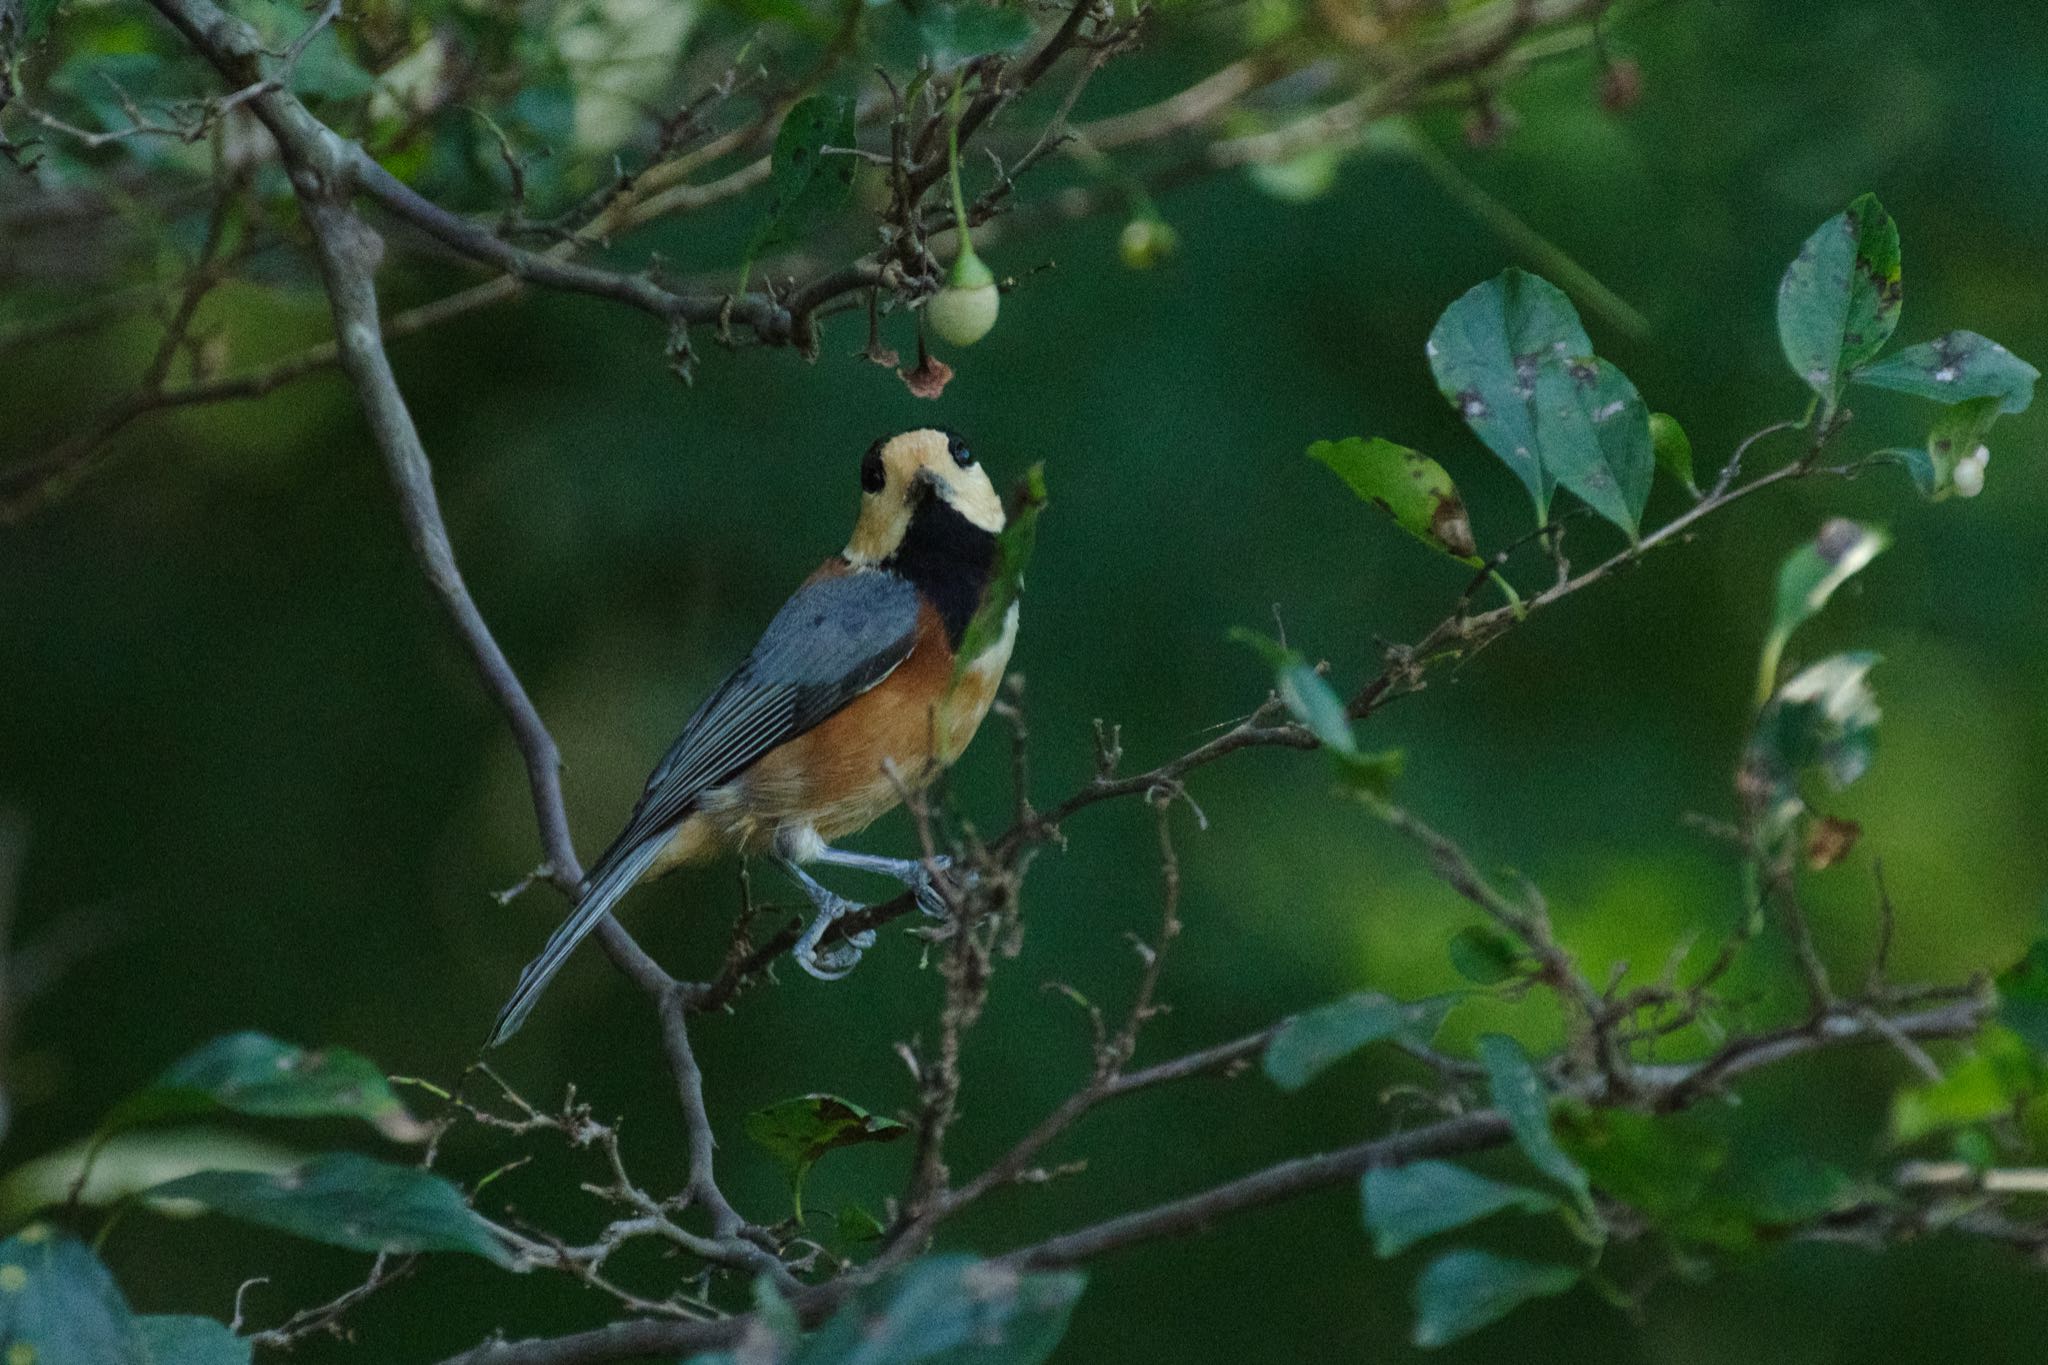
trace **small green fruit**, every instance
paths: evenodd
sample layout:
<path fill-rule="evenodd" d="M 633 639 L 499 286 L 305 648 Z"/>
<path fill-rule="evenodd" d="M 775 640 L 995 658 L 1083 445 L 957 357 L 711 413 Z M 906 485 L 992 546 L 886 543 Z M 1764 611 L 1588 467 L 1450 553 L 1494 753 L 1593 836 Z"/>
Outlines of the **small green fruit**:
<path fill-rule="evenodd" d="M 996 323 L 1000 305 L 1000 294 L 993 274 L 968 245 L 964 245 L 949 273 L 948 283 L 925 304 L 926 318 L 938 336 L 955 345 L 968 347 L 986 336 Z"/>
<path fill-rule="evenodd" d="M 1148 270 L 1176 253 L 1178 246 L 1178 234 L 1171 225 L 1155 217 L 1137 217 L 1128 222 L 1123 229 L 1119 241 L 1119 251 L 1124 265 L 1133 270 Z"/>

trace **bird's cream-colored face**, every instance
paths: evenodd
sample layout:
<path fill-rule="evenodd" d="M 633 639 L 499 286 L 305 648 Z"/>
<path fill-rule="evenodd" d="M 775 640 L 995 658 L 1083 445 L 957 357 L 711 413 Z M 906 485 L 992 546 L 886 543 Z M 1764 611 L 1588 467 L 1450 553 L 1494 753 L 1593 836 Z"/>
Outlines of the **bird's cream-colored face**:
<path fill-rule="evenodd" d="M 856 565 L 872 565 L 890 557 L 902 543 L 917 510 L 927 497 L 940 499 L 974 527 L 995 535 L 1005 527 L 1005 511 L 990 479 L 960 439 L 937 429 L 918 429 L 890 438 L 868 451 L 861 470 L 863 497 L 856 526 L 844 553 Z"/>

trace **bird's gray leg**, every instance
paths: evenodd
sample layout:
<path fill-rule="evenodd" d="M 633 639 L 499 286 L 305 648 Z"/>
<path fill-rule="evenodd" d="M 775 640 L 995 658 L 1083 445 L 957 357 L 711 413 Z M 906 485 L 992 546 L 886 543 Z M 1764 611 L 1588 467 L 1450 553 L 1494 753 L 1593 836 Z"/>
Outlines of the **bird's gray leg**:
<path fill-rule="evenodd" d="M 848 936 L 845 940 L 821 953 L 819 949 L 820 940 L 834 922 L 865 907 L 838 895 L 812 877 L 793 858 L 777 855 L 776 861 L 804 891 L 818 911 L 792 950 L 792 954 L 802 969 L 821 980 L 837 980 L 848 974 L 858 962 L 864 950 L 875 943 L 875 935 L 872 929 Z"/>
<path fill-rule="evenodd" d="M 934 885 L 930 867 L 922 860 L 893 858 L 823 846 L 812 851 L 815 861 L 890 877 L 899 881 L 915 893 L 919 910 L 930 918 L 945 919 L 950 913 L 945 899 Z M 938 854 L 931 861 L 942 872 L 950 866 L 951 858 Z"/>

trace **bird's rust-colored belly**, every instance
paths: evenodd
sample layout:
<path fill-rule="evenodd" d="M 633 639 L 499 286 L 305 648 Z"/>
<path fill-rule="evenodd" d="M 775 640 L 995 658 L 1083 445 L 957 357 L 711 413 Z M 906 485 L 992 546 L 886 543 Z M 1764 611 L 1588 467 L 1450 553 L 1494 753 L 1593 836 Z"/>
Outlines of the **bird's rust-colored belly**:
<path fill-rule="evenodd" d="M 954 657 L 941 624 L 927 607 L 913 651 L 887 678 L 809 731 L 770 751 L 730 784 L 707 794 L 700 813 L 678 830 L 677 862 L 704 856 L 716 846 L 748 852 L 767 852 L 777 835 L 811 831 L 826 841 L 860 830 L 900 802 L 900 784 L 919 789 L 963 752 L 992 704 L 1014 643 L 1015 619 L 1006 622 L 1005 635 L 953 681 Z"/>

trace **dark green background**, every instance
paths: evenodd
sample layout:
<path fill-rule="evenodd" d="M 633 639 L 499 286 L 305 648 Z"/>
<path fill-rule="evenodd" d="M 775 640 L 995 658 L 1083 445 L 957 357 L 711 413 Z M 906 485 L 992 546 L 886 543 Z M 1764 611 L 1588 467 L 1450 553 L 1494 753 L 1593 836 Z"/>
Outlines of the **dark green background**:
<path fill-rule="evenodd" d="M 1016 665 L 1028 677 L 1041 801 L 1086 776 L 1090 717 L 1120 721 L 1133 764 L 1176 754 L 1257 700 L 1267 679 L 1225 631 L 1272 622 L 1350 681 L 1442 614 L 1461 575 L 1370 513 L 1300 452 L 1316 438 L 1381 433 L 1436 453 L 1466 488 L 1482 544 L 1521 533 L 1527 501 L 1433 391 L 1421 344 L 1442 305 L 1515 258 L 1408 161 L 1361 157 L 1323 200 L 1290 207 L 1223 176 L 1163 197 L 1183 252 L 1150 274 L 1118 264 L 1113 218 L 1006 238 L 987 252 L 998 270 L 1030 276 L 937 405 L 854 359 L 859 324 L 841 318 L 814 367 L 786 352 L 706 353 L 694 390 L 665 375 L 655 328 L 597 303 L 542 298 L 394 346 L 475 594 L 561 742 L 580 847 L 600 848 L 681 719 L 851 521 L 858 455 L 877 434 L 928 421 L 962 430 L 999 479 L 1044 460 L 1051 489 Z M 517 758 L 414 571 L 346 388 L 327 377 L 267 400 L 140 428 L 119 468 L 25 528 L 0 532 L 0 794 L 30 825 L 22 932 L 97 906 L 118 933 L 18 1027 L 9 1165 L 79 1138 L 109 1104 L 201 1039 L 240 1027 L 361 1049 L 395 1072 L 453 1078 L 561 907 L 539 891 L 502 910 L 489 898 L 537 857 Z M 2048 876 L 2044 468 L 2039 410 L 2001 425 L 1982 498 L 1923 505 L 1897 471 L 1773 491 L 1376 717 L 1366 741 L 1409 751 L 1405 799 L 1488 863 L 1518 866 L 1548 889 L 1567 938 L 1597 969 L 1623 958 L 1652 974 L 1686 934 L 1712 941 L 1738 911 L 1734 867 L 1680 815 L 1725 815 L 1775 563 L 1834 510 L 1889 524 L 1898 542 L 1794 649 L 1877 648 L 1885 722 L 1878 766 L 1838 807 L 1866 825 L 1865 847 L 1813 888 L 1829 960 L 1859 976 L 1873 940 L 1871 854 L 1880 853 L 1899 908 L 1900 974 L 1954 977 L 2012 960 L 2034 933 Z M 1708 469 L 1747 431 L 1803 409 L 1772 329 L 1775 278 L 1811 228 L 1867 188 L 1901 224 L 1908 342 L 1967 325 L 2042 364 L 2048 211 L 2048 54 L 2032 4 L 1740 3 L 1668 3 L 1617 28 L 1648 80 L 1633 114 L 1600 110 L 1587 57 L 1567 58 L 1513 87 L 1522 127 L 1491 155 L 1462 148 L 1453 111 L 1422 125 L 1473 177 L 1651 318 L 1640 340 L 1589 314 L 1595 342 L 1689 430 Z M 1469 914 L 1300 754 L 1246 754 L 1194 782 L 1210 831 L 1180 822 L 1188 921 L 1143 1058 L 1204 1044 L 1362 986 L 1413 996 L 1454 982 L 1442 945 Z M 2044 1281 L 2016 1255 L 1938 1238 L 1879 1258 L 1839 1247 L 1791 1247 L 1654 1296 L 1636 1324 L 1583 1291 L 1530 1309 L 1441 1359 L 1847 1362 L 2038 1359 L 2048 1320 Z M 1062 1360 L 1119 1361 L 1405 1360 L 1410 1259 L 1375 1263 L 1357 1226 L 1355 1191 L 1340 1189 L 1098 1264 Z M 1151 830 L 1134 804 L 1088 811 L 1030 881 L 1026 941 L 973 1040 L 955 1170 L 992 1156 L 1080 1080 L 1086 1027 L 1044 980 L 1117 1003 L 1135 975 L 1125 937 L 1157 914 Z M 1090 1118 L 1052 1158 L 1088 1158 L 1084 1176 L 995 1196 L 947 1241 L 986 1252 L 1385 1127 L 1376 1091 L 1408 1073 L 1364 1062 L 1289 1098 L 1254 1076 L 1153 1095 Z M 930 1026 L 940 982 L 888 934 L 851 980 L 826 986 L 794 972 L 698 1034 L 731 1193 L 760 1217 L 782 1211 L 782 1178 L 739 1134 L 747 1109 L 822 1088 L 888 1112 L 912 1096 L 891 1044 Z M 643 1003 L 591 952 L 576 960 L 501 1062 L 536 1097 L 568 1082 L 624 1128 L 635 1165 L 665 1183 L 680 1169 L 675 1107 Z M 259 1323 L 347 1284 L 362 1262 L 231 1226 L 129 1218 L 105 1250 L 139 1308 L 226 1313 L 243 1278 Z M 519 1335 L 598 1322 L 605 1302 L 561 1280 L 443 1262 L 356 1314 L 364 1351 L 309 1345 L 303 1359 L 430 1360 L 502 1325 Z M 1884 1100 L 1903 1067 L 1875 1052 L 1787 1070 L 1746 1087 L 1745 1138 L 1881 1170 Z M 100 399 L 147 354 L 141 334 L 35 356 L 0 378 L 9 448 Z M 678 971 L 708 971 L 736 898 L 728 869 L 638 894 L 627 920 Z M 1197 71 L 1214 49 L 1170 23 L 1162 41 L 1097 84 L 1100 113 Z M 899 1183 L 908 1147 L 836 1154 L 812 1177 L 811 1207 L 877 1200 Z M 553 1159 L 504 1178 L 501 1196 L 571 1232 L 594 1212 Z M 721 270 L 750 221 L 745 211 L 657 235 L 676 265 Z M 962 812 L 987 827 L 1008 808 L 1003 745 L 983 740 L 956 784 Z M 1924 409 L 1863 399 L 1843 452 L 1919 439 Z M 317 304 L 241 298 L 254 337 L 318 336 Z M 1446 1039 L 1507 1026 L 1540 1044 L 1552 1021 L 1536 1007 L 1467 1010 Z M 451 1166 L 474 1176 L 507 1157 L 503 1144 L 464 1139 Z M 1748 987 L 1761 1019 L 1783 964 L 1767 944 Z M 1615 534 L 1578 522 L 1566 544 L 1588 563 Z M 1506 1224 L 1507 1241 L 1558 1252 L 1550 1231 Z M 900 816 L 861 846 L 904 849 Z M 1660 484 L 1653 519 L 1683 505 Z"/>

